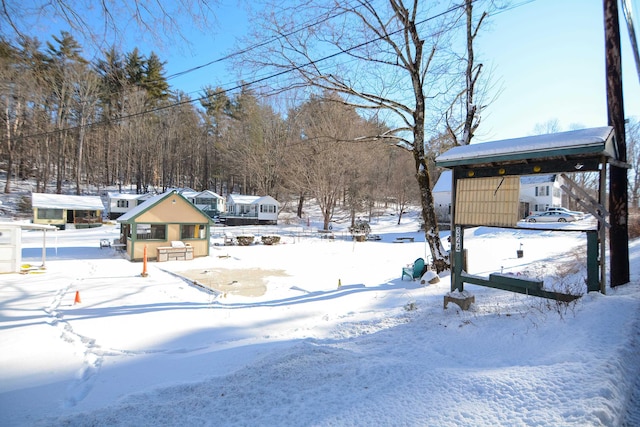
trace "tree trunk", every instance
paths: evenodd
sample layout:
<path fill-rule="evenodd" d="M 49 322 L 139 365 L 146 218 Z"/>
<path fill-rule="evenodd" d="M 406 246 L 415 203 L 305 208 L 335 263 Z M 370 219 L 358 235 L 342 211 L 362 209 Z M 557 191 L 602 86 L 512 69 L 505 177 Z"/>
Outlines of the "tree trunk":
<path fill-rule="evenodd" d="M 82 116 L 80 122 L 79 134 L 77 152 L 76 177 L 76 194 L 79 195 L 81 194 L 81 180 L 82 164 L 83 148 L 85 131 L 84 128 L 84 116 L 81 112 Z"/>
<path fill-rule="evenodd" d="M 416 170 L 416 178 L 418 183 L 425 231 L 425 237 L 431 252 L 433 267 L 437 273 L 450 269 L 450 262 L 440 239 L 437 220 L 426 159 L 424 145 L 425 103 L 425 98 L 421 86 L 419 73 L 412 76 L 414 83 L 414 91 L 416 98 L 416 104 L 414 112 L 414 122 L 413 133 L 414 139 L 413 152 Z"/>
<path fill-rule="evenodd" d="M 305 198 L 304 193 L 300 193 L 297 206 L 297 216 L 300 218 L 302 218 L 303 207 Z"/>
<path fill-rule="evenodd" d="M 11 190 L 11 178 L 13 166 L 13 161 L 11 152 L 9 150 L 7 157 L 7 161 L 6 170 L 7 168 L 6 177 L 4 191 L 5 194 L 9 194 Z"/>
<path fill-rule="evenodd" d="M 433 267 L 437 273 L 450 269 L 450 263 L 448 255 L 445 251 L 440 238 L 434 204 L 433 196 L 431 190 L 429 175 L 423 161 L 416 156 L 416 162 L 418 167 L 418 171 L 416 175 L 420 190 L 421 198 L 422 214 L 425 230 L 425 238 L 430 249 L 433 260 Z"/>

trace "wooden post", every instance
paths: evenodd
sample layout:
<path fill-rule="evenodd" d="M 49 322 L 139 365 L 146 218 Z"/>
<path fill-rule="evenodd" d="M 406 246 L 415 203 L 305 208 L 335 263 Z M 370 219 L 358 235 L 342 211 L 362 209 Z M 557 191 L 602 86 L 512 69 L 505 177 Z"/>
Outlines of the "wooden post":
<path fill-rule="evenodd" d="M 462 256 L 462 250 L 463 246 L 462 241 L 464 231 L 463 227 L 456 225 L 456 202 L 458 171 L 454 168 L 451 173 L 452 177 L 451 190 L 451 213 L 450 236 L 450 242 L 449 261 L 451 264 L 451 284 L 450 288 L 452 292 L 456 290 L 461 292 L 464 290 L 463 283 L 461 279 L 461 274 L 463 269 Z"/>
<path fill-rule="evenodd" d="M 624 115 L 619 19 L 617 0 L 604 0 L 605 53 L 606 61 L 606 84 L 608 123 L 614 128 L 617 156 L 616 160 L 626 162 L 626 149 Z M 609 206 L 611 227 L 609 233 L 610 257 L 610 278 L 612 287 L 626 283 L 630 281 L 628 239 L 628 214 L 627 169 L 611 164 L 609 175 Z"/>
<path fill-rule="evenodd" d="M 143 255 L 143 270 L 141 274 L 142 277 L 146 277 L 148 276 L 147 269 L 147 245 L 144 246 Z"/>

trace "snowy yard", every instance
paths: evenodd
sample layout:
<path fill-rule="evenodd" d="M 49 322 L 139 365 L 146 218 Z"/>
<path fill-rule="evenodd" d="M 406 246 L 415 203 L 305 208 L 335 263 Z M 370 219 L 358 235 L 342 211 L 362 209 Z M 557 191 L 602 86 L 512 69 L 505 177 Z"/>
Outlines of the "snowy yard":
<path fill-rule="evenodd" d="M 468 312 L 452 303 L 443 311 L 443 296 L 451 289 L 448 275 L 433 285 L 401 279 L 401 268 L 427 252 L 414 215 L 396 226 L 397 217 L 387 216 L 373 222 L 372 231 L 381 241 L 352 242 L 337 224 L 335 240 L 318 238 L 307 227 L 265 227 L 248 231 L 283 236 L 279 245 L 224 246 L 221 231 L 212 239 L 211 256 L 190 261 L 149 262 L 148 277 L 141 277 L 142 263 L 129 263 L 113 248 L 99 248 L 100 239 L 118 237 L 117 226 L 47 233 L 46 271 L 0 275 L 0 410 L 3 426 L 110 426 L 114 425 L 247 426 L 405 425 L 428 426 L 639 426 L 640 417 L 629 409 L 640 406 L 640 396 L 630 394 L 640 386 L 640 241 L 630 243 L 632 283 L 600 294 L 590 293 L 570 305 L 478 286 L 464 285 L 477 299 Z M 582 285 L 584 274 L 585 233 L 481 228 L 466 230 L 465 246 L 469 251 L 469 273 L 484 275 L 499 271 L 542 275 L 546 284 Z M 41 233 L 23 232 L 23 261 L 39 266 Z M 228 287 L 226 292 L 209 292 L 183 277 L 186 271 L 201 275 L 200 283 Z M 248 286 L 263 286 L 262 292 L 249 296 L 235 290 Z M 414 237 L 414 242 L 395 243 L 397 237 Z M 522 244 L 523 258 L 515 257 Z M 73 303 L 77 292 L 82 302 Z"/>

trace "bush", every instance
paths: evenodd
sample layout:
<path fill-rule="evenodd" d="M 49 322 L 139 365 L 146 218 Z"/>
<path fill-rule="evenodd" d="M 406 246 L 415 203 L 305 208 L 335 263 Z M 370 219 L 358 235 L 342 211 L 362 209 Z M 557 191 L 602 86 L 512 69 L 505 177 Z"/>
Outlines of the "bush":
<path fill-rule="evenodd" d="M 238 245 L 243 246 L 248 246 L 254 243 L 254 236 L 252 235 L 243 235 L 241 236 L 237 236 L 236 239 L 238 243 Z"/>
<path fill-rule="evenodd" d="M 271 245 L 278 244 L 280 240 L 280 236 L 274 235 L 265 235 L 261 237 L 262 243 L 266 245 Z"/>
<path fill-rule="evenodd" d="M 357 219 L 353 226 L 349 227 L 349 231 L 352 235 L 357 241 L 364 241 L 371 231 L 369 223 L 365 220 Z"/>

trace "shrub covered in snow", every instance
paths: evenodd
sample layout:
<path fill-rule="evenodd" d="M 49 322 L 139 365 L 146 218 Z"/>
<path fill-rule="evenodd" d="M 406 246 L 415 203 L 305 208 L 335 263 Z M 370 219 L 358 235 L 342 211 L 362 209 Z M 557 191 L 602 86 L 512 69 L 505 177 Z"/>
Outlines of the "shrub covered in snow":
<path fill-rule="evenodd" d="M 278 244 L 280 240 L 280 236 L 276 235 L 263 235 L 261 238 L 263 244 L 267 245 L 271 245 Z"/>
<path fill-rule="evenodd" d="M 241 235 L 236 237 L 236 239 L 238 243 L 238 245 L 243 246 L 248 246 L 254 243 L 254 236 L 252 235 Z"/>
<path fill-rule="evenodd" d="M 356 219 L 353 226 L 349 227 L 349 231 L 356 240 L 360 241 L 364 241 L 369 234 L 371 230 L 368 221 L 360 219 Z"/>

